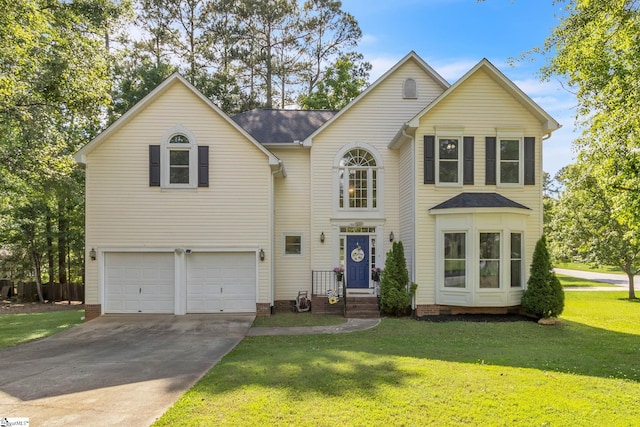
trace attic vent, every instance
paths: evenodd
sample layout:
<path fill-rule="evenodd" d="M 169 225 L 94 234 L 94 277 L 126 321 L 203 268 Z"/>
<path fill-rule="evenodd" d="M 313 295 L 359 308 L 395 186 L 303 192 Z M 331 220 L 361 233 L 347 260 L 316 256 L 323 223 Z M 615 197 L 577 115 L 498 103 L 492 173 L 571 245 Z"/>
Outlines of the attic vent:
<path fill-rule="evenodd" d="M 403 89 L 403 98 L 406 99 L 417 99 L 417 84 L 415 79 L 411 78 L 407 78 L 404 82 Z"/>

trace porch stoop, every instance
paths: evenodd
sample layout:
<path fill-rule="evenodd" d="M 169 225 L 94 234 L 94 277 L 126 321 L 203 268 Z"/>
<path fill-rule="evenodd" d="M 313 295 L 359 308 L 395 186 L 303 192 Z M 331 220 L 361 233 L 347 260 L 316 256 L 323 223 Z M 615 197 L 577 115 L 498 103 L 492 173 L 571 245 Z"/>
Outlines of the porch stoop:
<path fill-rule="evenodd" d="M 348 295 L 345 311 L 345 317 L 350 318 L 380 318 L 380 311 L 377 297 L 373 296 L 364 296 Z"/>

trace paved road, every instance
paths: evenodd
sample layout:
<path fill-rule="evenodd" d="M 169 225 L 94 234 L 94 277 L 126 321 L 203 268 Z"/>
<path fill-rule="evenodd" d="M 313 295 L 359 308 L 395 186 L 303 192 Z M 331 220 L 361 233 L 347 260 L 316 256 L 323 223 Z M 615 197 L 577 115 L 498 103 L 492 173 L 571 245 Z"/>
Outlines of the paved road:
<path fill-rule="evenodd" d="M 42 340 L 0 350 L 0 417 L 29 418 L 32 426 L 149 426 L 206 372 L 243 339 L 254 319 L 253 315 L 153 315 L 113 316 L 103 316 Z"/>
<path fill-rule="evenodd" d="M 596 272 L 561 269 L 555 268 L 554 270 L 556 273 L 574 277 L 615 285 L 615 287 L 600 287 L 596 288 L 592 287 L 579 287 L 571 288 L 574 290 L 613 290 L 620 291 L 618 290 L 628 289 L 628 280 L 626 275 L 622 274 L 601 273 Z M 640 278 L 636 277 L 634 281 L 634 290 L 640 290 Z M 564 289 L 572 289 L 566 287 Z"/>

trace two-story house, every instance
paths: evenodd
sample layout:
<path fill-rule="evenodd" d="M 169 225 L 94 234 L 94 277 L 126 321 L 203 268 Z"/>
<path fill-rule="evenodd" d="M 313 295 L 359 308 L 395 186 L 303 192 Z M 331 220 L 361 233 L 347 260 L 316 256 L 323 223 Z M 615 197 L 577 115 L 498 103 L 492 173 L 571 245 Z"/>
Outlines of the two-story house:
<path fill-rule="evenodd" d="M 418 316 L 454 312 L 500 312 L 519 306 L 535 244 L 542 232 L 542 143 L 560 125 L 487 60 L 480 62 L 452 86 L 412 51 L 341 111 L 253 110 L 231 118 L 177 74 L 173 75 L 75 155 L 86 168 L 86 312 L 89 319 L 105 313 L 198 313 L 249 312 L 261 315 L 290 306 L 300 291 L 321 294 L 344 283 L 348 293 L 376 295 L 377 290 L 372 268 L 384 268 L 385 257 L 393 241 L 402 241 L 412 281 L 419 285 L 412 305 Z M 343 282 L 337 282 L 334 268 L 344 269 Z"/>

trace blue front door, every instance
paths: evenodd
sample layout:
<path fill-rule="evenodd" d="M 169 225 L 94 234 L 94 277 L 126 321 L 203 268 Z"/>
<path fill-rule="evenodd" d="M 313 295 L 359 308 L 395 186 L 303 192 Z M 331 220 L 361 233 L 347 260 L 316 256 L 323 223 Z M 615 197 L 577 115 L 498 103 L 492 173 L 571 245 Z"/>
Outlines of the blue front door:
<path fill-rule="evenodd" d="M 369 288 L 369 260 L 370 256 L 369 249 L 369 236 L 347 236 L 346 243 L 346 251 L 345 255 L 346 261 L 346 283 L 348 288 Z"/>

